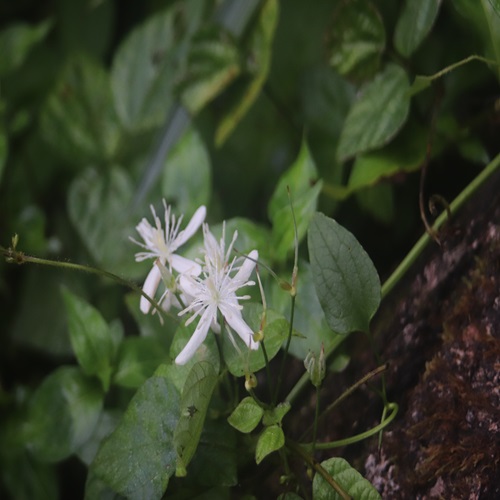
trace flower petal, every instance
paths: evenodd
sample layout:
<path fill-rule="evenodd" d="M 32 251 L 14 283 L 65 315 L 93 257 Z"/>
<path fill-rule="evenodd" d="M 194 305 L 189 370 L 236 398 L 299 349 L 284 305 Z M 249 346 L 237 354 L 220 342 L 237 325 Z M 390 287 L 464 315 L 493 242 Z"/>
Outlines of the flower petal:
<path fill-rule="evenodd" d="M 256 262 L 258 258 L 258 251 L 253 249 L 248 255 L 249 258 L 245 258 L 245 260 L 238 271 L 235 275 L 233 279 L 243 282 L 247 281 L 256 265 Z"/>
<path fill-rule="evenodd" d="M 241 338 L 246 345 L 251 349 L 255 350 L 259 348 L 259 343 L 253 340 L 253 331 L 248 325 L 243 318 L 239 310 L 229 309 L 223 306 L 219 306 L 224 317 L 228 324 Z"/>
<path fill-rule="evenodd" d="M 171 257 L 171 264 L 174 269 L 181 274 L 189 274 L 193 276 L 198 276 L 201 272 L 201 266 L 197 263 L 192 260 L 186 258 L 176 254 L 172 254 Z"/>
<path fill-rule="evenodd" d="M 175 244 L 177 248 L 184 244 L 187 240 L 191 238 L 201 225 L 204 221 L 206 216 L 206 206 L 200 206 L 196 211 L 192 217 L 188 224 L 184 230 L 180 231 L 175 240 Z"/>
<path fill-rule="evenodd" d="M 184 365 L 189 361 L 206 338 L 213 316 L 213 312 L 208 308 L 202 315 L 196 328 L 193 334 L 186 345 L 176 358 L 175 363 L 179 365 Z"/>
<path fill-rule="evenodd" d="M 150 271 L 147 276 L 142 289 L 144 293 L 145 293 L 153 299 L 160 282 L 161 278 L 161 273 L 157 266 L 153 265 L 152 269 Z M 148 313 L 151 307 L 151 303 L 143 296 L 141 294 L 140 305 L 140 309 L 144 314 Z"/>

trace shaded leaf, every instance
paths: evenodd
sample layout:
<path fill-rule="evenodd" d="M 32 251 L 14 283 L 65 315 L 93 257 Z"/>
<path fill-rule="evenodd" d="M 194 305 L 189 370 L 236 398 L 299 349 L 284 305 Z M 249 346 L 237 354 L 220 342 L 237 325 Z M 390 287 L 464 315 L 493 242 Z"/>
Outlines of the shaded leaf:
<path fill-rule="evenodd" d="M 356 469 L 352 468 L 345 459 L 338 457 L 334 457 L 322 462 L 321 465 L 350 497 L 354 499 L 373 500 L 380 500 L 381 496 L 370 482 L 363 477 Z M 341 500 L 342 497 L 334 490 L 320 474 L 316 473 L 313 480 L 313 496 L 314 500 Z"/>
<path fill-rule="evenodd" d="M 273 426 L 266 427 L 259 436 L 256 447 L 255 456 L 256 463 L 258 464 L 267 456 L 271 453 L 280 449 L 285 445 L 285 439 L 283 431 L 279 425 L 271 425 Z"/>
<path fill-rule="evenodd" d="M 162 194 L 168 201 L 176 207 L 176 211 L 187 217 L 191 216 L 199 206 L 208 204 L 211 196 L 211 166 L 210 157 L 203 141 L 199 134 L 193 129 L 189 129 L 175 146 L 166 160 L 162 180 Z"/>
<path fill-rule="evenodd" d="M 208 103 L 223 91 L 241 72 L 240 55 L 234 40 L 226 33 L 212 27 L 201 31 L 194 37 L 188 58 L 187 68 L 185 77 L 180 87 L 181 100 L 184 105 L 192 114 L 196 114 Z"/>
<path fill-rule="evenodd" d="M 117 356 L 116 369 L 113 375 L 113 383 L 124 387 L 133 388 L 137 388 L 145 382 L 150 377 L 151 377 L 160 364 L 165 363 L 169 360 L 168 349 L 161 344 L 159 340 L 149 337 L 129 337 L 122 342 Z M 160 322 L 155 317 L 155 321 Z"/>
<path fill-rule="evenodd" d="M 248 433 L 255 429 L 259 423 L 264 413 L 264 411 L 262 407 L 258 405 L 252 397 L 244 397 L 228 418 L 228 421 L 231 426 L 243 433 Z"/>
<path fill-rule="evenodd" d="M 268 426 L 277 424 L 281 424 L 281 422 L 284 417 L 289 411 L 291 407 L 290 403 L 287 401 L 278 404 L 275 408 L 265 411 L 263 418 L 263 425 Z"/>
<path fill-rule="evenodd" d="M 262 5 L 257 23 L 250 35 L 249 48 L 250 70 L 252 74 L 252 78 L 250 82 L 244 86 L 241 92 L 238 92 L 236 104 L 232 106 L 229 111 L 219 125 L 215 134 L 215 142 L 217 146 L 221 146 L 258 97 L 268 75 L 271 63 L 272 53 L 272 44 L 277 23 L 278 17 L 279 5 L 277 0 L 266 0 Z"/>
<path fill-rule="evenodd" d="M 116 351 L 114 339 L 108 325 L 98 310 L 72 293 L 64 287 L 62 293 L 64 299 L 68 321 L 69 332 L 73 350 L 83 371 L 88 375 L 97 375 L 101 381 L 104 391 L 108 391 Z"/>
<path fill-rule="evenodd" d="M 42 135 L 55 151 L 73 165 L 86 165 L 93 162 L 100 164 L 113 158 L 117 152 L 121 131 L 113 105 L 108 74 L 99 63 L 84 55 L 78 55 L 71 58 L 63 70 L 54 89 L 49 96 L 40 117 Z"/>
<path fill-rule="evenodd" d="M 217 380 L 217 374 L 212 364 L 206 361 L 201 361 L 193 366 L 187 378 L 183 388 L 180 405 L 181 413 L 177 426 L 175 430 L 174 439 L 178 455 L 177 464 L 177 470 L 176 474 L 182 476 L 186 475 L 186 468 L 191 460 L 197 448 L 205 420 L 206 415 Z"/>
<path fill-rule="evenodd" d="M 363 0 L 358 0 L 340 4 L 336 13 L 329 43 L 330 54 L 329 63 L 334 68 L 342 75 L 348 75 L 355 78 L 363 79 L 371 75 L 378 68 L 381 54 L 385 47 L 385 31 L 383 21 L 376 7 L 370 2 Z"/>
<path fill-rule="evenodd" d="M 96 498 L 95 495 L 107 490 L 129 498 L 140 498 L 157 499 L 161 498 L 166 489 L 169 479 L 175 471 L 176 453 L 174 441 L 174 433 L 180 413 L 178 392 L 174 385 L 168 380 L 164 364 L 157 369 L 154 375 L 142 385 L 132 399 L 120 422 L 114 431 L 102 444 L 89 470 L 85 498 Z"/>
<path fill-rule="evenodd" d="M 35 26 L 31 26 L 24 23 L 20 23 L 9 26 L 0 31 L 0 76 L 4 76 L 14 71 L 23 64 L 32 48 L 42 41 L 47 35 L 52 27 L 53 23 L 51 20 L 46 20 Z"/>
<path fill-rule="evenodd" d="M 382 146 L 392 139 L 404 124 L 408 116 L 410 100 L 408 79 L 405 71 L 401 67 L 391 64 L 364 88 L 359 99 L 353 105 L 347 117 L 341 135 L 337 155 L 340 160 L 344 160 L 359 153 Z"/>
<path fill-rule="evenodd" d="M 371 260 L 359 243 L 352 234 L 333 220 L 318 212 L 311 222 L 308 235 L 308 245 L 314 281 L 319 300 L 324 310 L 326 319 L 331 329 L 336 333 L 345 334 L 354 331 L 361 331 L 368 332 L 371 319 L 378 308 L 381 298 L 381 290 L 379 278 Z"/>
<path fill-rule="evenodd" d="M 293 165 L 282 174 L 268 205 L 268 213 L 273 225 L 272 240 L 273 255 L 275 259 L 282 261 L 294 247 L 295 237 L 295 231 L 288 189 L 289 188 L 297 225 L 297 236 L 300 243 L 306 232 L 310 221 L 316 209 L 317 201 L 323 183 L 319 180 L 315 164 L 305 140 Z"/>
<path fill-rule="evenodd" d="M 96 382 L 88 378 L 76 367 L 61 367 L 48 376 L 34 394 L 31 401 L 25 431 L 25 437 L 28 447 L 40 461 L 55 462 L 62 460 L 74 453 L 91 437 L 101 412 L 103 401 L 103 394 Z"/>
<path fill-rule="evenodd" d="M 419 46 L 430 31 L 439 11 L 441 0 L 423 0 L 416 2 L 410 0 L 406 0 L 403 9 L 395 27 L 394 40 L 394 44 L 397 50 L 405 57 L 409 57 Z"/>

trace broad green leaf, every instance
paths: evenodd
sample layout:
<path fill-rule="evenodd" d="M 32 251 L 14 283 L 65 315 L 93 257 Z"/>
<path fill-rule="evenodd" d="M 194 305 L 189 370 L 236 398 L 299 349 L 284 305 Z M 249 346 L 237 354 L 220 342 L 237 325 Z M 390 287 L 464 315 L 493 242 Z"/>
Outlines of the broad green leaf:
<path fill-rule="evenodd" d="M 381 298 L 381 287 L 377 272 L 370 258 L 353 235 L 335 221 L 318 212 L 311 222 L 308 235 L 308 245 L 314 281 L 318 297 L 324 311 L 327 322 L 333 331 L 340 334 L 345 334 L 355 331 L 361 331 L 368 332 L 371 319 L 378 308 Z"/>
<path fill-rule="evenodd" d="M 235 486 L 238 482 L 238 467 L 242 459 L 242 448 L 238 446 L 237 432 L 223 419 L 206 419 L 200 441 L 195 455 L 189 466 L 188 481 L 207 487 L 217 486 L 228 487 Z M 222 498 L 219 494 L 212 496 L 207 492 L 206 500 Z M 252 457 L 249 449 L 247 453 L 249 461 Z"/>
<path fill-rule="evenodd" d="M 168 201 L 176 207 L 176 211 L 187 217 L 191 216 L 199 206 L 209 204 L 211 192 L 211 166 L 210 157 L 201 137 L 195 129 L 190 129 L 176 145 L 166 160 L 162 178 L 162 194 Z"/>
<path fill-rule="evenodd" d="M 410 101 L 408 79 L 405 70 L 395 64 L 391 64 L 364 88 L 359 99 L 354 103 L 347 117 L 341 135 L 337 155 L 340 160 L 344 160 L 362 152 L 377 148 L 384 145 L 392 139 L 404 124 L 408 116 Z"/>
<path fill-rule="evenodd" d="M 121 135 L 121 131 L 113 105 L 110 88 L 109 76 L 106 71 L 99 63 L 84 55 L 72 56 L 57 81 L 56 87 L 49 95 L 40 117 L 42 135 L 55 151 L 72 165 L 87 165 L 93 162 L 100 164 L 115 157 Z"/>
<path fill-rule="evenodd" d="M 111 76 L 112 93 L 117 113 L 124 127 L 131 131 L 138 131 L 161 125 L 165 119 L 173 101 L 173 90 L 175 70 L 175 45 L 176 41 L 174 25 L 174 9 L 169 9 L 156 14 L 130 33 L 117 50 L 112 63 Z"/>
<path fill-rule="evenodd" d="M 74 353 L 84 373 L 88 375 L 96 375 L 101 381 L 104 391 L 109 389 L 110 382 L 114 359 L 116 354 L 115 343 L 108 325 L 98 310 L 80 298 L 73 294 L 68 289 L 63 288 L 62 293 L 65 303 L 69 333 Z"/>
<path fill-rule="evenodd" d="M 193 367 L 197 364 L 204 361 L 213 366 L 215 372 L 218 372 L 220 367 L 220 358 L 219 351 L 216 340 L 213 333 L 209 331 L 206 339 L 190 360 L 185 365 L 179 366 L 174 363 L 167 368 L 170 379 L 181 393 L 186 381 Z M 186 317 L 183 317 L 183 323 L 177 327 L 170 349 L 170 355 L 171 359 L 175 359 L 187 343 L 194 331 L 197 325 L 197 321 L 193 321 L 190 325 L 185 326 Z"/>
<path fill-rule="evenodd" d="M 285 437 L 282 428 L 278 425 L 273 425 L 265 428 L 259 437 L 257 442 L 255 454 L 256 463 L 258 464 L 267 456 L 271 453 L 280 449 L 285 445 Z"/>
<path fill-rule="evenodd" d="M 135 265 L 134 254 L 138 248 L 130 242 L 129 236 L 136 237 L 135 225 L 139 220 L 131 220 L 131 216 L 126 209 L 132 201 L 132 184 L 128 175 L 121 168 L 113 168 L 108 172 L 100 174 L 95 169 L 88 169 L 72 181 L 68 197 L 68 209 L 70 218 L 82 241 L 99 266 L 111 272 L 115 271 L 121 275 L 135 276 L 142 268 Z"/>
<path fill-rule="evenodd" d="M 348 495 L 353 499 L 374 500 L 380 500 L 381 496 L 370 482 L 363 477 L 356 469 L 352 468 L 345 459 L 338 457 L 334 457 L 322 462 L 321 465 Z M 313 480 L 313 500 L 341 500 L 342 497 L 334 490 L 320 474 L 316 473 Z"/>
<path fill-rule="evenodd" d="M 276 424 L 280 424 L 285 415 L 288 413 L 291 408 L 290 402 L 285 402 L 279 403 L 276 407 L 270 410 L 266 410 L 263 417 L 263 425 L 267 426 L 271 426 Z"/>
<path fill-rule="evenodd" d="M 181 397 L 180 406 L 181 414 L 175 430 L 174 439 L 178 456 L 176 474 L 180 476 L 186 476 L 186 468 L 190 462 L 197 448 L 200 438 L 205 420 L 206 415 L 217 380 L 217 373 L 214 369 L 213 365 L 206 361 L 201 361 L 193 366 L 188 376 L 184 385 Z"/>
<path fill-rule="evenodd" d="M 87 479 L 86 498 L 95 498 L 95 492 L 106 488 L 127 498 L 137 498 L 160 499 L 166 490 L 169 479 L 175 471 L 176 455 L 174 433 L 180 414 L 178 391 L 166 376 L 166 368 L 163 364 L 157 370 L 154 375 L 142 385 L 132 399 L 120 422 L 114 431 L 102 444 L 89 470 L 89 475 Z"/>
<path fill-rule="evenodd" d="M 251 350 L 244 343 L 236 333 L 232 334 L 237 347 L 236 349 L 232 342 L 227 336 L 227 332 L 225 332 L 222 341 L 222 350 L 225 362 L 230 372 L 235 376 L 239 377 L 251 372 L 255 372 L 261 369 L 265 366 L 266 362 L 261 348 L 255 350 Z M 281 315 L 271 310 L 266 310 L 266 322 L 263 329 L 264 341 L 268 358 L 270 360 L 277 354 L 288 334 L 289 328 L 289 323 Z M 252 328 L 254 332 L 258 332 L 261 327 L 262 315 L 263 309 L 261 304 L 253 303 L 244 303 L 243 315 L 248 325 Z"/>
<path fill-rule="evenodd" d="M 497 15 L 500 17 L 500 0 L 489 0 L 489 2 Z"/>
<path fill-rule="evenodd" d="M 264 413 L 264 411 L 262 407 L 256 403 L 254 399 L 250 397 L 246 397 L 241 401 L 228 418 L 228 421 L 231 426 L 243 433 L 248 433 L 254 430 L 259 423 Z"/>
<path fill-rule="evenodd" d="M 383 21 L 376 7 L 370 2 L 363 0 L 357 0 L 343 4 L 340 4 L 336 10 L 334 20 L 330 34 L 329 47 L 331 52 L 329 60 L 330 65 L 342 75 L 348 75 L 357 79 L 363 79 L 369 76 L 378 69 L 380 57 L 385 47 L 386 37 Z"/>
<path fill-rule="evenodd" d="M 397 22 L 394 35 L 394 45 L 401 55 L 407 58 L 413 54 L 430 31 L 434 23 L 439 11 L 441 0 L 422 0 L 418 2 L 410 0 L 406 0 L 400 16 Z"/>
<path fill-rule="evenodd" d="M 150 377 L 151 377 L 160 364 L 165 363 L 169 360 L 168 350 L 159 340 L 149 337 L 129 337 L 122 342 L 117 356 L 116 369 L 113 375 L 113 383 L 124 387 L 133 388 L 137 388 L 145 382 Z M 156 317 L 155 321 L 159 322 Z"/>
<path fill-rule="evenodd" d="M 382 224 L 388 226 L 394 221 L 395 213 L 395 204 L 393 190 L 393 186 L 386 184 L 381 184 L 356 192 L 356 198 L 358 203 L 362 210 L 370 215 L 375 220 Z"/>
<path fill-rule="evenodd" d="M 215 134 L 215 142 L 217 146 L 221 146 L 255 101 L 259 95 L 268 75 L 271 63 L 272 51 L 272 44 L 277 23 L 279 8 L 279 4 L 277 0 L 266 0 L 262 5 L 257 23 L 250 35 L 249 48 L 251 63 L 249 69 L 251 73 L 251 79 L 249 83 L 243 86 L 242 91 L 237 93 L 237 97 L 236 104 L 232 106 L 218 127 Z"/>
<path fill-rule="evenodd" d="M 77 451 L 91 436 L 99 418 L 103 402 L 103 394 L 96 382 L 88 378 L 76 367 L 61 367 L 48 376 L 34 394 L 31 401 L 25 431 L 25 437 L 28 447 L 40 461 L 56 462 L 64 459 Z"/>
<path fill-rule="evenodd" d="M 186 74 L 180 86 L 181 101 L 192 114 L 196 114 L 207 104 L 223 91 L 241 72 L 240 54 L 235 43 L 228 34 L 217 28 L 211 27 L 198 32 L 193 40 L 188 58 Z"/>
<path fill-rule="evenodd" d="M 24 23 L 13 24 L 0 31 L 0 76 L 4 76 L 14 71 L 20 67 L 26 59 L 31 49 L 42 41 L 47 35 L 52 27 L 53 23 L 50 19 L 35 26 L 31 26 Z"/>
<path fill-rule="evenodd" d="M 269 202 L 268 213 L 273 225 L 272 246 L 274 258 L 281 261 L 285 260 L 289 252 L 293 249 L 295 240 L 295 230 L 288 189 L 289 188 L 297 225 L 297 237 L 300 242 L 305 235 L 310 221 L 316 209 L 317 201 L 323 183 L 319 180 L 315 164 L 307 145 L 304 140 L 298 156 L 294 163 L 281 177 Z"/>

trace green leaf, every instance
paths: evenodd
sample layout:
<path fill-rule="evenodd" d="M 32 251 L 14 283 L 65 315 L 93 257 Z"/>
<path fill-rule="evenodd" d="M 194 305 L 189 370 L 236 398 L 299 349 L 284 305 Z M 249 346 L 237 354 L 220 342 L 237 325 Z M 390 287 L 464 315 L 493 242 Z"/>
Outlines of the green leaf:
<path fill-rule="evenodd" d="M 259 423 L 264 413 L 264 411 L 262 407 L 256 403 L 254 399 L 250 397 L 246 397 L 241 401 L 228 418 L 228 421 L 231 426 L 243 433 L 248 433 L 254 430 Z"/>
<path fill-rule="evenodd" d="M 233 335 L 237 348 L 235 348 L 232 342 L 227 338 L 225 333 L 223 337 L 222 348 L 224 359 L 229 371 L 236 377 L 240 377 L 249 372 L 255 372 L 261 369 L 267 364 L 261 348 L 254 350 L 250 350 L 236 334 Z M 271 310 L 266 310 L 266 323 L 263 330 L 264 338 L 264 342 L 269 360 L 273 359 L 280 349 L 283 342 L 287 337 L 289 329 L 289 323 L 281 315 Z M 256 332 L 260 330 L 263 309 L 261 304 L 253 303 L 244 303 L 243 315 L 249 326 Z"/>
<path fill-rule="evenodd" d="M 162 193 L 169 203 L 175 205 L 177 211 L 187 217 L 191 216 L 199 206 L 209 204 L 211 192 L 211 166 L 210 157 L 201 136 L 194 129 L 190 129 L 176 145 L 166 159 L 162 179 Z"/>
<path fill-rule="evenodd" d="M 96 498 L 95 494 L 107 489 L 128 498 L 139 498 L 158 499 L 162 497 L 166 489 L 169 479 L 175 471 L 176 455 L 174 433 L 180 413 L 178 391 L 167 377 L 164 364 L 157 369 L 154 375 L 142 385 L 132 399 L 120 422 L 112 434 L 102 444 L 89 470 L 85 498 Z"/>
<path fill-rule="evenodd" d="M 40 461 L 56 462 L 64 459 L 77 451 L 91 436 L 99 418 L 103 402 L 103 394 L 98 385 L 92 380 L 88 378 L 76 367 L 61 367 L 46 378 L 34 394 L 30 404 L 25 436 L 28 447 Z"/>
<path fill-rule="evenodd" d="M 54 89 L 48 97 L 40 117 L 42 135 L 55 151 L 72 165 L 87 165 L 94 162 L 100 164 L 113 158 L 117 151 L 121 135 L 121 131 L 112 101 L 108 74 L 100 64 L 87 56 L 81 54 L 71 58 L 63 70 Z"/>
<path fill-rule="evenodd" d="M 266 0 L 261 7 L 260 14 L 254 30 L 250 33 L 249 49 L 251 61 L 251 67 L 249 68 L 252 74 L 252 78 L 249 83 L 243 86 L 242 91 L 237 93 L 236 105 L 231 106 L 229 111 L 219 125 L 215 134 L 215 142 L 218 147 L 222 145 L 233 130 L 256 100 L 267 78 L 270 69 L 272 53 L 272 45 L 278 18 L 279 4 L 277 0 Z"/>
<path fill-rule="evenodd" d="M 130 213 L 123 208 L 130 205 L 132 198 L 132 184 L 128 175 L 121 168 L 114 168 L 107 172 L 100 175 L 95 169 L 88 169 L 72 181 L 68 197 L 68 207 L 70 218 L 74 226 L 88 250 L 99 266 L 111 272 L 115 271 L 121 275 L 135 276 L 142 268 L 135 265 L 134 256 L 134 245 L 129 241 L 129 237 L 134 235 L 136 220 L 132 221 Z"/>
<path fill-rule="evenodd" d="M 308 235 L 308 245 L 314 281 L 318 297 L 325 313 L 326 319 L 331 329 L 336 333 L 345 334 L 355 331 L 361 331 L 368 332 L 371 319 L 378 308 L 381 298 L 381 288 L 379 278 L 374 265 L 367 254 L 352 234 L 333 220 L 318 212 L 311 222 Z"/>
<path fill-rule="evenodd" d="M 274 258 L 280 261 L 285 260 L 289 252 L 293 249 L 295 240 L 295 230 L 288 192 L 289 188 L 297 225 L 297 236 L 300 243 L 306 232 L 310 221 L 316 209 L 317 201 L 323 183 L 319 180 L 315 164 L 305 140 L 293 165 L 282 174 L 269 203 L 268 213 L 273 225 L 272 246 Z"/>
<path fill-rule="evenodd" d="M 158 339 L 147 337 L 128 337 L 121 344 L 118 352 L 116 364 L 116 370 L 113 376 L 113 383 L 128 388 L 137 388 L 141 385 L 150 377 L 151 377 L 160 364 L 165 363 L 169 360 L 168 350 Z M 158 318 L 154 319 L 158 322 Z"/>
<path fill-rule="evenodd" d="M 422 0 L 418 2 L 410 0 L 406 0 L 403 9 L 395 27 L 394 40 L 394 45 L 401 55 L 407 58 L 412 55 L 430 31 L 434 23 L 439 11 L 441 0 Z"/>
<path fill-rule="evenodd" d="M 364 88 L 359 99 L 353 105 L 347 117 L 341 135 L 337 155 L 340 160 L 344 160 L 359 153 L 382 146 L 391 140 L 405 123 L 408 115 L 410 102 L 408 78 L 404 69 L 391 63 L 386 69 Z"/>
<path fill-rule="evenodd" d="M 223 91 L 241 72 L 239 51 L 234 41 L 229 36 L 219 28 L 209 27 L 197 33 L 193 40 L 188 59 L 186 74 L 180 88 L 181 101 L 192 114 L 196 114 L 207 104 Z"/>
<path fill-rule="evenodd" d="M 175 71 L 175 45 L 176 41 L 174 25 L 174 12 L 171 8 L 155 15 L 131 32 L 118 49 L 112 62 L 111 77 L 112 93 L 117 113 L 124 127 L 131 131 L 138 131 L 162 125 L 173 102 L 173 86 Z"/>
<path fill-rule="evenodd" d="M 492 7 L 497 15 L 500 17 L 500 0 L 489 0 L 489 2 Z"/>
<path fill-rule="evenodd" d="M 116 352 L 115 343 L 108 325 L 98 310 L 72 293 L 64 287 L 62 291 L 66 309 L 70 337 L 74 353 L 84 373 L 88 375 L 96 375 L 101 381 L 104 391 L 109 389 L 113 363 Z"/>
<path fill-rule="evenodd" d="M 35 26 L 31 26 L 24 23 L 20 23 L 9 26 L 0 32 L 0 76 L 4 76 L 16 70 L 23 64 L 32 48 L 38 44 L 46 37 L 53 25 L 52 20 L 47 20 Z"/>
<path fill-rule="evenodd" d="M 263 417 L 263 425 L 267 426 L 271 426 L 276 424 L 280 424 L 285 415 L 288 413 L 291 408 L 291 404 L 288 402 L 281 402 L 276 407 L 271 410 L 266 410 Z"/>
<path fill-rule="evenodd" d="M 259 437 L 257 442 L 255 455 L 256 463 L 258 464 L 267 456 L 271 453 L 280 449 L 285 445 L 285 439 L 283 431 L 279 425 L 273 425 L 265 428 Z"/>
<path fill-rule="evenodd" d="M 375 220 L 382 224 L 388 226 L 394 221 L 395 213 L 395 206 L 393 190 L 393 186 L 386 184 L 380 184 L 370 188 L 356 192 L 356 198 L 358 203 L 362 210 L 370 215 Z"/>
<path fill-rule="evenodd" d="M 321 465 L 349 496 L 354 499 L 373 500 L 380 500 L 381 496 L 370 482 L 363 477 L 358 471 L 351 467 L 345 459 L 338 457 L 334 457 L 322 462 Z M 320 474 L 316 473 L 313 480 L 313 496 L 314 500 L 341 500 L 342 497 L 334 490 Z"/>
<path fill-rule="evenodd" d="M 197 448 L 205 420 L 206 415 L 213 391 L 217 382 L 217 373 L 214 369 L 213 365 L 206 361 L 202 361 L 193 366 L 187 378 L 182 392 L 180 405 L 181 413 L 175 432 L 174 437 L 175 444 L 178 456 L 177 463 L 177 475 L 182 476 L 186 476 L 186 468 L 191 460 Z"/>
<path fill-rule="evenodd" d="M 381 55 L 385 47 L 386 38 L 383 21 L 379 13 L 373 4 L 364 0 L 358 0 L 342 4 L 340 4 L 336 10 L 329 46 L 331 53 L 329 61 L 330 65 L 342 75 L 347 75 L 359 79 L 363 79 L 369 76 L 378 69 Z"/>

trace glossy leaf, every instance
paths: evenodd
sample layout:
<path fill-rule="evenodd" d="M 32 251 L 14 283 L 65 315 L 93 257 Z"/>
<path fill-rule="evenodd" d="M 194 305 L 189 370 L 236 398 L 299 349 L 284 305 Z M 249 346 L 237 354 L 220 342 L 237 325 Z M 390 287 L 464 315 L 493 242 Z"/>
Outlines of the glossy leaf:
<path fill-rule="evenodd" d="M 183 388 L 180 404 L 181 413 L 177 426 L 175 430 L 174 439 L 178 455 L 177 464 L 177 475 L 182 476 L 186 475 L 186 468 L 190 462 L 197 448 L 205 420 L 206 415 L 217 380 L 217 374 L 212 364 L 206 361 L 202 361 L 193 366 L 187 378 Z"/>
<path fill-rule="evenodd" d="M 270 69 L 272 53 L 272 44 L 277 23 L 279 10 L 279 5 L 277 0 L 266 0 L 262 5 L 257 23 L 250 36 L 249 47 L 251 62 L 250 67 L 251 75 L 251 79 L 249 83 L 243 86 L 242 91 L 237 93 L 237 97 L 236 104 L 232 106 L 216 130 L 215 139 L 216 146 L 221 146 L 258 97 L 263 86 L 266 80 Z"/>
<path fill-rule="evenodd" d="M 137 388 L 143 384 L 149 377 L 151 377 L 160 364 L 168 362 L 169 358 L 168 351 L 157 339 L 148 337 L 127 337 L 121 344 L 117 356 L 116 365 L 116 369 L 113 375 L 113 383 L 124 387 L 133 388 Z M 155 318 L 156 322 L 159 319 Z"/>
<path fill-rule="evenodd" d="M 132 197 L 132 187 L 131 180 L 125 172 L 118 168 L 113 168 L 109 173 L 101 174 L 90 168 L 74 179 L 69 191 L 68 200 L 68 207 L 70 218 L 79 235 L 98 265 L 111 272 L 115 271 L 122 275 L 134 276 L 141 268 L 135 265 L 134 253 L 138 248 L 130 242 L 129 237 L 135 236 L 135 225 L 139 220 L 130 220 L 130 213 L 123 209 L 131 204 Z"/>
<path fill-rule="evenodd" d="M 130 402 L 120 422 L 114 431 L 102 444 L 90 468 L 87 480 L 86 498 L 95 498 L 95 494 L 105 491 L 116 493 L 127 498 L 137 498 L 160 499 L 165 492 L 169 479 L 175 471 L 176 453 L 174 438 L 175 428 L 180 415 L 179 395 L 177 390 L 166 376 L 165 366 L 161 365 L 154 375 L 141 386 Z"/>
<path fill-rule="evenodd" d="M 380 147 L 389 142 L 405 123 L 408 115 L 410 102 L 408 78 L 404 69 L 391 63 L 390 65 L 362 90 L 360 98 L 354 103 L 346 119 L 341 135 L 337 153 L 340 160 L 344 160 L 362 152 Z"/>
<path fill-rule="evenodd" d="M 405 57 L 409 57 L 420 45 L 431 29 L 434 23 L 439 11 L 441 0 L 423 0 L 416 2 L 410 0 L 406 0 L 400 16 L 397 22 L 394 35 L 394 44 L 399 53 Z"/>
<path fill-rule="evenodd" d="M 316 209 L 317 201 L 323 183 L 319 180 L 315 164 L 307 144 L 303 142 L 299 155 L 292 166 L 282 174 L 269 203 L 268 213 L 273 225 L 272 244 L 275 259 L 283 261 L 294 247 L 295 237 L 295 230 L 289 196 L 289 190 L 297 224 L 297 235 L 299 243 L 306 234 L 308 225 Z"/>
<path fill-rule="evenodd" d="M 173 85 L 175 45 L 174 14 L 173 9 L 168 9 L 153 16 L 130 33 L 117 50 L 112 63 L 111 80 L 113 99 L 120 120 L 126 129 L 133 131 L 138 131 L 161 125 L 165 119 L 173 101 Z"/>
<path fill-rule="evenodd" d="M 308 245 L 314 281 L 319 300 L 323 308 L 327 322 L 333 331 L 340 334 L 345 334 L 355 331 L 361 331 L 368 332 L 371 319 L 378 308 L 381 298 L 381 288 L 378 275 L 372 262 L 367 254 L 353 235 L 335 221 L 318 212 L 311 222 L 308 235 Z"/>
<path fill-rule="evenodd" d="M 331 52 L 329 62 L 341 75 L 347 75 L 357 78 L 365 78 L 377 70 L 379 63 L 380 57 L 385 47 L 385 31 L 382 19 L 376 8 L 371 2 L 357 0 L 343 4 L 340 4 L 336 10 L 333 26 L 330 36 L 329 48 Z"/>
<path fill-rule="evenodd" d="M 254 399 L 250 397 L 246 397 L 241 401 L 228 418 L 228 421 L 231 426 L 243 433 L 248 433 L 254 430 L 259 423 L 264 413 L 264 411 L 262 407 L 256 403 Z"/>
<path fill-rule="evenodd" d="M 109 77 L 105 69 L 98 63 L 87 56 L 77 55 L 69 60 L 58 79 L 56 87 L 49 96 L 41 115 L 41 131 L 45 139 L 59 155 L 74 165 L 87 165 L 93 162 L 101 164 L 114 158 L 118 148 L 122 132 L 113 105 Z"/>
<path fill-rule="evenodd" d="M 267 456 L 271 453 L 280 449 L 285 445 L 285 437 L 282 428 L 278 425 L 272 425 L 264 429 L 258 439 L 255 454 L 256 463 L 258 464 Z"/>
<path fill-rule="evenodd" d="M 108 391 L 116 352 L 115 342 L 109 327 L 99 311 L 85 301 L 73 294 L 66 288 L 62 292 L 65 303 L 69 332 L 73 350 L 83 371 L 88 375 L 96 375 L 101 381 L 104 391 Z"/>
<path fill-rule="evenodd" d="M 235 376 L 239 377 L 244 375 L 249 372 L 255 372 L 261 369 L 265 366 L 266 362 L 261 348 L 254 350 L 250 350 L 234 332 L 233 335 L 237 348 L 235 348 L 231 340 L 226 337 L 227 331 L 223 337 L 222 348 L 223 356 L 229 371 Z M 277 354 L 288 334 L 289 328 L 289 323 L 279 314 L 271 310 L 267 310 L 266 315 L 266 321 L 263 332 L 267 355 L 270 361 Z M 255 303 L 244 303 L 243 315 L 249 326 L 256 332 L 260 331 L 262 318 L 262 305 Z"/>
<path fill-rule="evenodd" d="M 35 26 L 31 26 L 24 23 L 20 23 L 9 26 L 0 31 L 0 76 L 4 76 L 18 69 L 25 61 L 30 51 L 46 37 L 54 23 L 50 19 Z"/>
<path fill-rule="evenodd" d="M 201 137 L 194 129 L 190 129 L 176 145 L 166 160 L 162 180 L 162 193 L 165 198 L 176 207 L 176 211 L 187 217 L 191 216 L 199 206 L 209 204 L 211 193 L 211 162 L 207 149 Z"/>
<path fill-rule="evenodd" d="M 223 91 L 241 72 L 240 54 L 234 41 L 225 33 L 213 28 L 207 28 L 197 34 L 193 41 L 188 58 L 186 76 L 180 87 L 181 100 L 184 105 L 192 114 L 196 114 L 208 103 Z"/>
<path fill-rule="evenodd" d="M 88 378 L 77 367 L 61 367 L 46 378 L 37 390 L 30 402 L 25 438 L 29 448 L 40 461 L 55 462 L 65 459 L 75 452 L 90 438 L 98 421 L 101 412 L 103 401 L 103 394 L 96 381 Z"/>
<path fill-rule="evenodd" d="M 374 500 L 380 500 L 381 496 L 370 482 L 366 479 L 344 459 L 339 457 L 334 457 L 322 462 L 321 465 L 345 492 L 353 499 Z M 316 473 L 313 480 L 313 500 L 340 500 L 342 498 L 320 474 Z"/>

